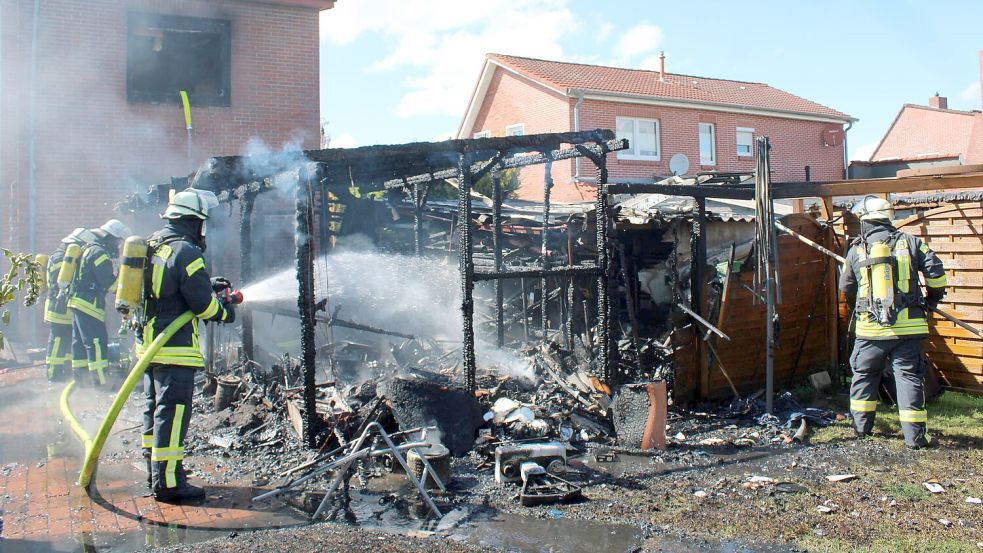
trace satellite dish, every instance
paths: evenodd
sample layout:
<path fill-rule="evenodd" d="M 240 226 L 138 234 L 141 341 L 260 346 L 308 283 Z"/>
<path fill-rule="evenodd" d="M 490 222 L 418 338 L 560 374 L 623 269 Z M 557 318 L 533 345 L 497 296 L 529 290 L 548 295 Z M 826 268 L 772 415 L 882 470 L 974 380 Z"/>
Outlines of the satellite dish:
<path fill-rule="evenodd" d="M 673 175 L 681 176 L 686 174 L 689 168 L 689 161 L 687 155 L 680 153 L 673 155 L 669 163 L 669 168 Z"/>

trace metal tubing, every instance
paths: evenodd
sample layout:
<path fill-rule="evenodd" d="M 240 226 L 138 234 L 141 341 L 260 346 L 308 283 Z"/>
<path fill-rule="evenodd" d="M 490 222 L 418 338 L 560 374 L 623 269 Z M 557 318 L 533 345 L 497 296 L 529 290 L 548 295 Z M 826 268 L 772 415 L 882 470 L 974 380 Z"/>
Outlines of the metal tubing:
<path fill-rule="evenodd" d="M 729 341 L 732 339 L 715 326 L 707 321 L 700 315 L 681 303 L 678 303 L 677 306 L 706 328 L 719 336 Z"/>
<path fill-rule="evenodd" d="M 541 262 L 544 273 L 541 280 L 542 299 L 541 304 L 541 323 L 542 339 L 546 341 L 549 320 L 548 297 L 548 278 L 545 273 L 550 270 L 550 264 L 548 246 L 548 237 L 551 202 L 551 190 L 553 186 L 552 171 L 552 158 L 549 152 L 543 152 L 545 160 L 543 191 L 543 214 L 541 238 Z"/>
<path fill-rule="evenodd" d="M 493 169 L 491 173 L 491 178 L 493 190 L 493 243 L 495 272 L 503 272 L 502 231 L 502 224 L 501 205 L 502 201 L 501 178 L 501 171 Z M 499 348 L 504 347 L 504 295 L 502 279 L 494 279 L 496 309 L 496 343 Z"/>

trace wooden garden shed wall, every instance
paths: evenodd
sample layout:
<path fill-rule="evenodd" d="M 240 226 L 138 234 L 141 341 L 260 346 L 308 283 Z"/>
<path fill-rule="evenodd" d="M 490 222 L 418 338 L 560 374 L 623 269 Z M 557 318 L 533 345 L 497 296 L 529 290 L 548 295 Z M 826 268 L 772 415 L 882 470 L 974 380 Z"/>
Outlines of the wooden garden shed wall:
<path fill-rule="evenodd" d="M 795 374 L 795 382 L 803 382 L 811 372 L 829 369 L 836 361 L 836 324 L 835 271 L 826 256 L 791 236 L 783 235 L 778 237 L 782 303 L 776 306 L 779 322 L 775 354 L 775 380 L 777 390 L 787 385 L 801 347 L 802 351 Z M 753 267 L 747 263 L 747 268 L 737 275 L 732 273 L 721 328 L 732 340 L 716 339 L 713 346 L 720 355 L 720 361 L 741 394 L 752 393 L 765 387 L 766 342 L 765 306 L 755 302 L 750 291 L 742 285 L 753 287 Z M 676 365 L 674 395 L 678 400 L 727 396 L 733 394 L 716 360 L 701 366 L 694 329 L 705 332 L 701 327 L 688 326 L 673 333 Z M 794 214 L 782 218 L 783 224 L 819 243 L 827 243 L 827 235 L 810 215 Z M 812 312 L 812 321 L 807 323 Z"/>
<path fill-rule="evenodd" d="M 898 223 L 898 228 L 925 240 L 944 262 L 949 285 L 944 303 L 939 306 L 979 329 L 983 325 L 983 201 L 963 201 L 942 206 L 911 217 Z M 948 387 L 979 394 L 983 392 L 983 339 L 936 316 L 930 320 L 931 335 L 926 346 L 926 353 L 930 364 L 938 370 L 941 381 Z"/>

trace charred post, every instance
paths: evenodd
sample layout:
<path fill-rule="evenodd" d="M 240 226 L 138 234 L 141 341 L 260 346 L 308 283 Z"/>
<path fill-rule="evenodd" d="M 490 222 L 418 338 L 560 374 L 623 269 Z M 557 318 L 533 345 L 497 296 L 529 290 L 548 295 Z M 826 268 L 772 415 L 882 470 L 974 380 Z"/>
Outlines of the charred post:
<path fill-rule="evenodd" d="M 459 253 L 462 293 L 463 340 L 462 347 L 463 365 L 465 377 L 465 387 L 470 395 L 476 391 L 476 364 L 474 342 L 474 307 L 473 298 L 474 276 L 474 262 L 473 258 L 471 192 L 474 177 L 471 171 L 472 155 L 467 147 L 459 157 L 460 186 L 459 191 Z"/>
<path fill-rule="evenodd" d="M 247 191 L 240 196 L 240 280 L 244 283 L 250 282 L 253 277 L 253 265 L 252 216 L 255 204 L 255 193 Z M 245 357 L 250 360 L 254 359 L 253 317 L 249 310 L 242 310 L 241 314 L 242 336 L 242 346 Z"/>
<path fill-rule="evenodd" d="M 597 196 L 595 209 L 596 223 L 597 261 L 600 271 L 597 278 L 597 315 L 598 319 L 597 330 L 598 365 L 605 381 L 610 382 L 611 378 L 610 325 L 610 308 L 608 284 L 610 269 L 610 258 L 608 248 L 609 207 L 607 186 L 608 172 L 606 164 L 606 157 L 607 149 L 605 144 L 599 142 L 602 154 L 593 158 L 596 168 L 596 177 L 595 181 Z"/>
<path fill-rule="evenodd" d="M 542 236 L 541 255 L 541 262 L 544 273 L 541 280 L 541 321 L 542 339 L 546 340 L 548 335 L 549 309 L 548 310 L 549 300 L 548 277 L 546 273 L 550 267 L 548 244 L 550 217 L 551 197 L 551 190 L 553 186 L 552 171 L 552 162 L 551 151 L 542 152 L 546 158 L 544 171 Z"/>
<path fill-rule="evenodd" d="M 304 436 L 309 448 L 317 447 L 316 438 L 317 430 L 315 367 L 316 357 L 314 327 L 316 322 L 315 312 L 313 238 L 313 213 L 312 190 L 309 172 L 306 167 L 298 170 L 297 185 L 295 191 L 295 234 L 296 274 L 298 282 L 298 306 L 301 322 L 301 359 L 304 389 Z"/>

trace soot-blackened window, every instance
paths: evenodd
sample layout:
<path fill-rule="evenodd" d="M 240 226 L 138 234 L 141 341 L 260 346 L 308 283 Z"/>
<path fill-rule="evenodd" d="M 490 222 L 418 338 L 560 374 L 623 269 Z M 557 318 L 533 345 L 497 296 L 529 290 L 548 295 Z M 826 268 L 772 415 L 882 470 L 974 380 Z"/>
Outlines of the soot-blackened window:
<path fill-rule="evenodd" d="M 127 97 L 129 102 L 181 103 L 181 90 L 186 91 L 192 105 L 230 106 L 231 66 L 231 21 L 225 20 L 139 13 L 130 13 L 128 18 L 127 81 Z"/>

